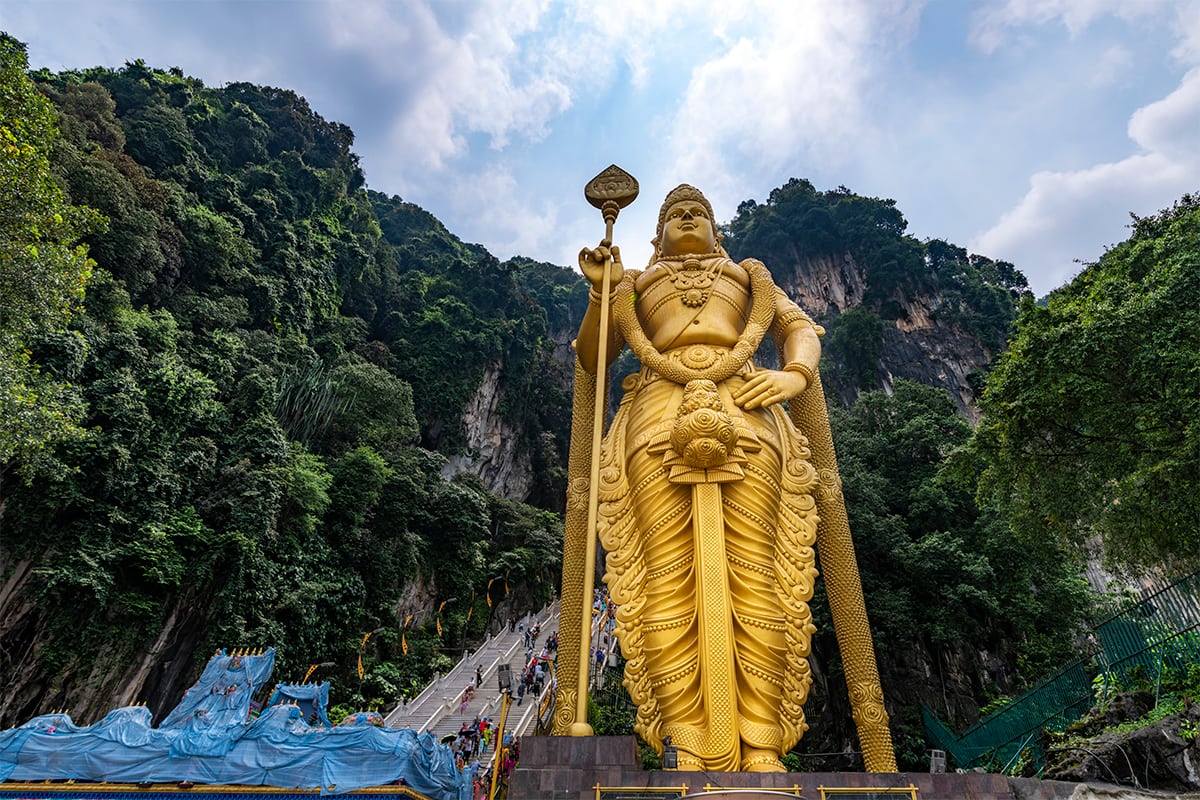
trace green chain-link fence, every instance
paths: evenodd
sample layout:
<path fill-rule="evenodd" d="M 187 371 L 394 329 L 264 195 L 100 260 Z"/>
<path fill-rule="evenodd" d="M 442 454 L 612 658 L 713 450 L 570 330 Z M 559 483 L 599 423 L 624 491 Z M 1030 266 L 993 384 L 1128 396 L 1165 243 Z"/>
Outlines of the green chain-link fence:
<path fill-rule="evenodd" d="M 985 767 L 1003 772 L 1028 747 L 1037 765 L 1043 762 L 1037 735 L 1043 730 L 1060 731 L 1083 716 L 1096 701 L 1094 679 L 1099 675 L 1105 690 L 1112 681 L 1135 670 L 1155 686 L 1166 669 L 1182 669 L 1200 662 L 1200 571 L 1147 596 L 1135 606 L 1103 621 L 1094 628 L 1093 647 L 1085 655 L 1068 664 L 1025 693 L 956 736 L 927 706 L 922 709 L 926 733 L 935 748 L 946 750 L 960 768 Z"/>

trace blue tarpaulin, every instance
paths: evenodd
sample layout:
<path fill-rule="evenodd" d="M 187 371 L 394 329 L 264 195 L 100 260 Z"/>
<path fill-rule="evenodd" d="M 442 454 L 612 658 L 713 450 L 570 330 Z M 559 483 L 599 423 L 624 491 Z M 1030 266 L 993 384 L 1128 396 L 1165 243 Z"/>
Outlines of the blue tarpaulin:
<path fill-rule="evenodd" d="M 274 663 L 274 649 L 259 655 L 214 655 L 199 679 L 157 729 L 152 727 L 150 710 L 140 705 L 116 709 L 91 726 L 76 726 L 67 714 L 41 715 L 19 727 L 0 732 L 0 781 L 68 780 L 137 783 L 182 782 L 270 786 L 336 793 L 400 782 L 437 800 L 470 800 L 470 773 L 456 769 L 453 753 L 430 734 L 382 727 L 368 716 L 356 717 L 337 727 L 326 727 L 327 691 L 300 685 L 283 684 L 286 702 L 266 708 L 255 720 L 248 720 L 251 698 L 270 676 Z M 309 725 L 310 713 L 292 701 L 315 703 L 326 726 Z"/>
<path fill-rule="evenodd" d="M 299 707 L 311 725 L 323 727 L 332 727 L 327 715 L 329 687 L 328 681 L 315 684 L 297 684 L 283 683 L 277 684 L 266 705 L 270 706 L 286 703 Z"/>

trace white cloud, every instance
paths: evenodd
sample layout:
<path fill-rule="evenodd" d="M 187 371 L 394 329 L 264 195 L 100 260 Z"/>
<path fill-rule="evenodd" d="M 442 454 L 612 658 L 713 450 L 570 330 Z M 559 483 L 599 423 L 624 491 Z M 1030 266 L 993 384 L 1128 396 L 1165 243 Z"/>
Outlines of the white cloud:
<path fill-rule="evenodd" d="M 437 15 L 451 7 L 425 3 L 396 4 L 378 0 L 349 5 L 330 1 L 326 8 L 331 34 L 337 47 L 362 53 L 372 64 L 378 76 L 390 76 L 394 93 L 405 100 L 391 123 L 391 145 L 424 168 L 438 170 L 451 158 L 465 154 L 469 135 L 485 134 L 493 148 L 504 149 L 514 136 L 535 141 L 545 135 L 547 121 L 571 106 L 571 91 L 557 62 L 531 57 L 518 40 L 536 29 L 544 11 L 545 2 L 484 2 L 461 8 L 462 16 L 447 21 Z"/>
<path fill-rule="evenodd" d="M 1036 292 L 1043 293 L 1067 281 L 1079 270 L 1074 260 L 1093 261 L 1102 254 L 1095 249 L 1097 231 L 1107 231 L 1109 246 L 1126 238 L 1130 211 L 1142 217 L 1168 207 L 1184 193 L 1200 189 L 1200 95 L 1200 67 L 1189 72 L 1176 90 L 1163 99 L 1138 109 L 1129 120 L 1128 133 L 1142 151 L 1122 160 L 1075 171 L 1037 173 L 1031 178 L 1029 192 L 991 228 L 971 243 L 974 250 L 1015 262 L 1030 277 Z"/>
<path fill-rule="evenodd" d="M 1172 51 L 1172 55 L 1185 64 L 1200 64 L 1200 0 L 1182 0 L 1175 6 L 1175 17 L 1172 27 L 1180 41 Z"/>
<path fill-rule="evenodd" d="M 1126 47 L 1118 45 L 1107 48 L 1099 57 L 1093 66 L 1094 70 L 1090 82 L 1092 86 L 1106 86 L 1125 82 L 1131 75 L 1134 61 L 1132 51 Z"/>
<path fill-rule="evenodd" d="M 541 239 L 543 232 L 556 230 L 557 210 L 553 203 L 543 198 L 530 204 L 524 197 L 519 182 L 508 168 L 500 164 L 494 164 L 473 174 L 469 180 L 457 181 L 450 187 L 450 203 L 457 213 L 470 217 L 478 230 L 483 232 L 481 244 L 502 260 L 514 255 L 535 253 L 545 251 L 547 243 Z"/>
<path fill-rule="evenodd" d="M 791 175 L 812 175 L 815 164 L 833 172 L 854 162 L 860 150 L 879 134 L 872 109 L 868 107 L 881 64 L 910 38 L 921 6 L 914 3 L 856 3 L 786 2 L 758 4 L 752 30 L 744 30 L 715 57 L 695 67 L 679 108 L 662 132 L 674 157 L 668 171 L 700 183 L 716 204 L 735 204 L 771 181 L 781 182 Z"/>
<path fill-rule="evenodd" d="M 1110 14 L 1126 21 L 1155 14 L 1172 7 L 1172 0 L 1058 0 L 1000 0 L 975 12 L 970 42 L 983 52 L 990 54 L 1010 41 L 1014 29 L 1060 22 L 1072 37 L 1080 36 L 1095 20 Z"/>

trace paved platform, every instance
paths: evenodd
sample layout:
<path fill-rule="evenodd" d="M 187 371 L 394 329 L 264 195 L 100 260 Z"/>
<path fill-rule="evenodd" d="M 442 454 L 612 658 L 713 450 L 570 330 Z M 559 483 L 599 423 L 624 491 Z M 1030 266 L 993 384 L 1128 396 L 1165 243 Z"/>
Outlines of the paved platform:
<path fill-rule="evenodd" d="M 521 760 L 510 780 L 509 797 L 515 800 L 591 800 L 602 798 L 626 800 L 660 800 L 690 796 L 750 800 L 761 798 L 801 797 L 810 800 L 889 800 L 914 797 L 918 800 L 1084 800 L 1088 798 L 1163 798 L 1161 794 L 1139 794 L 1127 787 L 1015 778 L 987 773 L 950 774 L 910 773 L 735 773 L 640 770 L 635 737 L 525 737 L 521 741 Z"/>

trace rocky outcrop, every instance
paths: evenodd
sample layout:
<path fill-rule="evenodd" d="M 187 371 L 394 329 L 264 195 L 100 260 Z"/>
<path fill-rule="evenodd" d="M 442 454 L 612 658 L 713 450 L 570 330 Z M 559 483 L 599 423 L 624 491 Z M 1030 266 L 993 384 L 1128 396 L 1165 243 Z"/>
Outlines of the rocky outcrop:
<path fill-rule="evenodd" d="M 451 457 L 442 472 L 447 477 L 462 471 L 476 473 L 491 492 L 507 498 L 522 500 L 528 496 L 533 480 L 530 452 L 522 447 L 523 437 L 504 420 L 500 412 L 503 395 L 501 381 L 502 365 L 492 363 L 484 371 L 483 378 L 463 412 L 462 421 L 466 439 L 464 451 Z"/>
<path fill-rule="evenodd" d="M 1102 734 L 1091 740 L 1051 742 L 1046 746 L 1047 758 L 1044 774 L 1046 778 L 1059 780 L 1102 781 L 1138 789 L 1152 785 L 1156 790 L 1200 792 L 1200 705 L 1193 703 L 1181 713 L 1169 716 L 1153 724 L 1127 732 Z"/>
<path fill-rule="evenodd" d="M 794 267 L 782 275 L 776 270 L 777 282 L 783 290 L 816 320 L 830 319 L 861 303 L 866 287 L 865 275 L 848 252 L 840 256 L 826 256 L 801 258 L 795 262 Z"/>
<path fill-rule="evenodd" d="M 902 325 L 900 321 L 890 327 L 885 324 L 880 348 L 879 371 L 883 389 L 890 393 L 896 378 L 945 388 L 953 398 L 960 414 L 973 422 L 977 421 L 979 416 L 976 393 L 969 380 L 970 375 L 983 369 L 991 359 L 976 338 L 954 327 L 942 325 L 925 317 L 926 324 L 914 323 L 911 319 Z"/>
<path fill-rule="evenodd" d="M 0 696 L 0 719 L 22 723 L 41 709 L 65 708 L 78 720 L 96 720 L 113 708 L 144 701 L 159 717 L 195 679 L 196 631 L 205 628 L 211 598 L 198 598 L 189 588 L 170 601 L 161 630 L 139 650 L 131 653 L 127 646 L 105 642 L 85 665 L 77 655 L 47 661 L 42 651 L 49 648 L 72 654 L 73 646 L 61 644 L 46 612 L 32 602 L 30 561 L 0 562 L 0 574 L 7 576 L 0 588 L 0 669 L 8 690 Z"/>
<path fill-rule="evenodd" d="M 973 422 L 978 420 L 977 397 L 969 377 L 984 368 L 992 358 L 976 337 L 959 327 L 939 320 L 937 312 L 943 301 L 940 297 L 920 295 L 910 297 L 898 294 L 891 299 L 900 312 L 897 319 L 884 321 L 876 370 L 880 388 L 890 393 L 896 378 L 944 388 L 951 394 L 961 414 Z M 777 284 L 819 323 L 828 327 L 844 312 L 861 304 L 866 290 L 866 274 L 848 252 L 839 256 L 802 257 L 781 272 L 776 264 Z M 860 391 L 856 386 L 830 386 L 843 404 L 851 406 Z"/>

